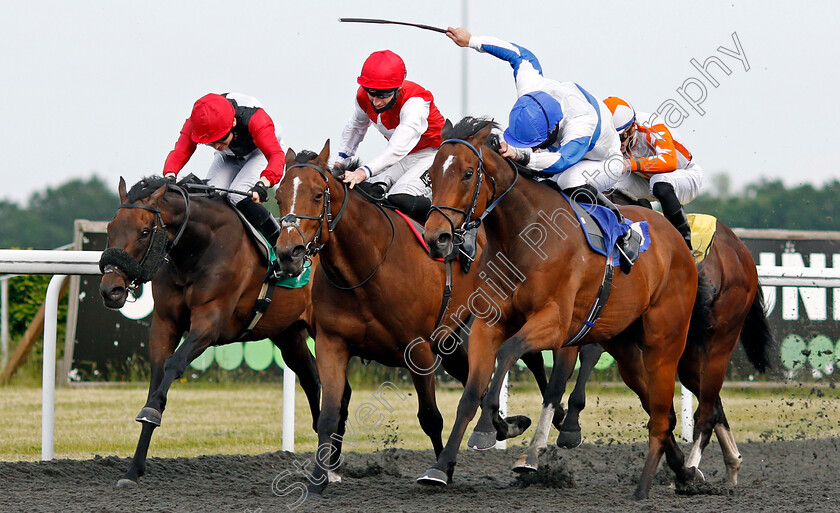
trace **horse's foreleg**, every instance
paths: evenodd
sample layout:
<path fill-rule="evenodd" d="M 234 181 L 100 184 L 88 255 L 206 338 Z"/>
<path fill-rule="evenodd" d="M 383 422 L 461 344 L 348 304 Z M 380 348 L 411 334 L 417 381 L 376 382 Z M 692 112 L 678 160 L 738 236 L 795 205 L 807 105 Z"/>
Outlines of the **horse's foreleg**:
<path fill-rule="evenodd" d="M 586 397 L 585 387 L 590 375 L 603 352 L 603 348 L 598 344 L 589 344 L 579 348 L 580 367 L 574 390 L 570 394 L 565 418 L 561 426 L 557 426 L 560 432 L 557 439 L 557 446 L 570 449 L 580 446 L 582 442 L 581 429 L 579 422 L 579 415 L 585 407 Z"/>
<path fill-rule="evenodd" d="M 275 344 L 281 351 L 284 361 L 296 375 L 307 397 L 312 419 L 312 429 L 317 432 L 317 425 L 320 409 L 320 399 L 321 395 L 320 382 L 317 371 L 315 358 L 310 351 L 307 345 L 308 332 L 304 329 L 297 329 L 285 330 L 281 336 L 273 340 Z"/>
<path fill-rule="evenodd" d="M 518 459 L 513 468 L 514 471 L 520 472 L 535 471 L 538 467 L 539 455 L 545 448 L 556 408 L 561 399 L 570 376 L 574 369 L 577 353 L 576 348 L 567 348 L 565 349 L 555 350 L 554 366 L 543 399 L 543 404 L 535 433 L 528 448 Z"/>
<path fill-rule="evenodd" d="M 325 334 L 323 329 L 319 329 L 316 341 L 317 369 L 322 385 L 322 406 L 318 421 L 317 429 L 319 443 L 314 455 L 315 469 L 306 475 L 309 481 L 308 492 L 319 496 L 328 484 L 328 472 L 336 470 L 341 462 L 339 458 L 333 458 L 337 450 L 333 442 L 342 440 L 338 433 L 342 421 L 342 417 L 346 419 L 349 387 L 347 383 L 347 367 L 350 355 L 345 343 L 337 337 Z"/>
<path fill-rule="evenodd" d="M 149 423 L 159 426 L 166 406 L 168 392 L 172 384 L 181 377 L 190 363 L 204 352 L 216 338 L 214 335 L 200 330 L 191 329 L 187 334 L 183 342 L 165 362 L 163 376 L 160 384 L 155 391 L 151 393 L 145 406 L 137 416 L 137 421 Z"/>
<path fill-rule="evenodd" d="M 443 449 L 442 437 L 443 419 L 436 403 L 435 390 L 435 377 L 433 372 L 425 373 L 411 372 L 412 380 L 418 395 L 418 419 L 422 429 L 431 440 L 436 457 L 440 455 Z M 418 369 L 432 369 L 434 365 L 434 356 L 427 345 L 420 345 L 414 347 L 411 353 L 412 362 Z"/>
<path fill-rule="evenodd" d="M 535 352 L 547 347 L 552 347 L 559 337 L 561 321 L 559 309 L 553 301 L 531 316 L 515 335 L 503 343 L 498 352 L 496 370 L 489 388 L 482 401 L 482 415 L 468 443 L 471 447 L 478 449 L 487 449 L 493 446 L 496 440 L 503 440 L 521 434 L 531 423 L 530 418 L 520 415 L 503 420 L 499 414 L 499 396 L 506 376 L 513 365 L 523 354 Z"/>
<path fill-rule="evenodd" d="M 673 329 L 664 329 L 669 324 L 673 325 L 673 321 L 665 325 L 651 321 L 645 323 L 646 339 L 643 344 L 642 354 L 647 376 L 648 403 L 650 415 L 648 426 L 649 430 L 649 450 L 640 480 L 634 494 L 635 499 L 647 498 L 662 454 L 666 453 L 667 462 L 675 474 L 677 483 L 685 483 L 695 475 L 694 470 L 685 469 L 684 456 L 674 440 L 671 419 L 673 412 L 673 398 L 678 361 L 684 349 L 684 343 L 678 342 L 685 339 L 687 328 L 687 321 L 684 330 L 675 333 Z M 665 314 L 658 317 L 664 318 Z"/>
<path fill-rule="evenodd" d="M 544 359 L 541 351 L 534 351 L 536 352 L 526 353 L 521 359 L 532 373 L 540 390 L 541 394 L 544 399 L 548 380 L 545 371 Z M 565 411 L 559 402 L 555 405 L 552 423 L 559 430 L 565 416 Z"/>
<path fill-rule="evenodd" d="M 177 330 L 173 322 L 165 321 L 155 313 L 151 326 L 149 343 L 150 349 L 151 377 L 149 391 L 147 398 L 147 404 L 152 395 L 159 387 L 163 379 L 164 371 L 164 363 L 173 353 L 178 340 Z M 136 449 L 129 468 L 116 485 L 120 487 L 136 485 L 140 476 L 144 475 L 146 468 L 146 459 L 153 432 L 158 424 L 142 422 L 142 428 Z"/>
<path fill-rule="evenodd" d="M 482 396 L 492 375 L 496 351 L 503 335 L 498 325 L 489 327 L 483 321 L 477 321 L 474 326 L 469 347 L 469 377 L 456 411 L 456 419 L 451 433 L 448 440 L 435 465 L 416 481 L 422 484 L 431 485 L 446 485 L 451 481 L 456 463 L 457 453 L 467 428 L 476 413 Z"/>

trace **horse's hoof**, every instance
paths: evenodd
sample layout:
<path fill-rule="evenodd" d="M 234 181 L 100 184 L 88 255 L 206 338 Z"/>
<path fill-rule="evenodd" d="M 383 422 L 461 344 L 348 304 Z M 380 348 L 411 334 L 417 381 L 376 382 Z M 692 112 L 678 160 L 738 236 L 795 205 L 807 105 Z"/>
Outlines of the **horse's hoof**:
<path fill-rule="evenodd" d="M 694 471 L 694 478 L 695 480 L 699 480 L 700 482 L 705 483 L 706 481 L 704 473 L 698 468 L 697 467 L 693 467 Z"/>
<path fill-rule="evenodd" d="M 311 484 L 307 488 L 307 492 L 306 499 L 313 498 L 318 499 L 322 498 L 322 493 L 326 485 L 318 485 L 313 483 L 309 483 Z"/>
<path fill-rule="evenodd" d="M 127 488 L 136 487 L 138 486 L 138 482 L 127 478 L 123 478 L 118 481 L 116 486 L 119 488 Z"/>
<path fill-rule="evenodd" d="M 532 422 L 528 416 L 522 415 L 516 415 L 504 419 L 507 425 L 507 439 L 517 437 L 526 431 Z"/>
<path fill-rule="evenodd" d="M 514 472 L 521 473 L 527 473 L 536 472 L 538 468 L 538 463 L 537 458 L 530 454 L 526 453 L 521 456 L 516 462 L 512 469 Z"/>
<path fill-rule="evenodd" d="M 328 479 L 329 483 L 341 483 L 342 479 L 340 475 L 332 471 L 328 471 Z"/>
<path fill-rule="evenodd" d="M 448 478 L 446 473 L 440 470 L 432 468 L 426 471 L 425 474 L 417 479 L 417 483 L 428 486 L 446 486 L 448 483 Z"/>
<path fill-rule="evenodd" d="M 474 431 L 471 436 L 468 442 L 468 446 L 473 449 L 480 450 L 487 450 L 493 448 L 496 443 L 497 436 L 496 432 L 484 432 Z"/>
<path fill-rule="evenodd" d="M 162 418 L 162 413 L 155 409 L 150 407 L 143 407 L 140 412 L 135 419 L 137 422 L 144 423 L 148 423 L 160 427 Z"/>
<path fill-rule="evenodd" d="M 574 432 L 560 431 L 556 442 L 557 446 L 562 448 L 569 449 L 573 449 L 579 447 L 582 443 L 582 437 L 580 431 Z"/>

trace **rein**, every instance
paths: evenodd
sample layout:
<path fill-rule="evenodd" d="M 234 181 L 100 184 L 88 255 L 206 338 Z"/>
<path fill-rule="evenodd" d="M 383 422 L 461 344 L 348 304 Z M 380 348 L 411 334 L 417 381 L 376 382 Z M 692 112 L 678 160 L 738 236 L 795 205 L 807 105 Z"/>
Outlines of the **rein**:
<path fill-rule="evenodd" d="M 173 240 L 169 240 L 167 234 L 167 228 L 162 218 L 160 208 L 151 206 L 131 203 L 122 204 L 117 208 L 146 210 L 154 213 L 154 220 L 149 245 L 139 263 L 127 252 L 120 248 L 107 247 L 103 252 L 99 264 L 100 270 L 103 274 L 123 272 L 126 283 L 126 288 L 136 296 L 136 290 L 143 284 L 151 280 L 162 266 L 168 259 L 168 254 L 179 242 L 185 230 L 190 214 L 190 203 L 188 194 L 179 185 L 167 184 L 168 190 L 175 190 L 183 197 L 185 205 L 184 219 Z"/>
<path fill-rule="evenodd" d="M 326 221 L 328 233 L 332 233 L 346 210 L 349 202 L 350 191 L 346 183 L 342 183 L 344 187 L 344 199 L 337 215 L 333 218 L 331 212 L 331 198 L 329 186 L 330 182 L 328 174 L 323 168 L 310 163 L 302 163 L 289 166 L 286 171 L 296 168 L 313 168 L 324 178 L 326 185 L 322 213 L 318 216 L 309 216 L 289 213 L 280 219 L 281 230 L 287 228 L 294 228 L 305 242 L 305 238 L 299 226 L 299 220 L 313 220 L 319 222 L 319 227 L 311 241 L 305 244 L 306 251 L 305 257 L 308 261 L 324 247 L 325 243 L 319 243 L 321 232 Z M 391 240 L 383 256 L 370 275 L 359 283 L 352 286 L 342 286 L 332 281 L 326 271 L 324 275 L 330 285 L 341 290 L 353 290 L 364 285 L 375 276 L 393 246 L 396 236 L 396 229 L 393 222 L 381 206 L 375 203 L 377 207 L 389 222 L 392 230 Z"/>
<path fill-rule="evenodd" d="M 435 205 L 431 205 L 430 212 L 437 211 L 449 222 L 454 238 L 453 244 L 460 246 L 463 242 L 463 237 L 466 232 L 481 225 L 485 217 L 491 213 L 499 203 L 517 183 L 519 175 L 518 169 L 509 159 L 505 159 L 511 166 L 514 172 L 514 179 L 510 186 L 496 199 L 497 192 L 495 179 L 486 171 L 481 147 L 478 149 L 468 141 L 460 139 L 446 139 L 441 145 L 449 143 L 466 145 L 479 159 L 478 169 L 479 173 L 469 207 L 465 209 L 460 209 L 455 207 Z M 485 211 L 476 219 L 472 219 L 476 209 L 478 199 L 485 174 L 492 188 L 491 196 Z M 460 227 L 456 228 L 454 223 L 444 210 L 449 210 L 463 215 L 464 219 Z"/>

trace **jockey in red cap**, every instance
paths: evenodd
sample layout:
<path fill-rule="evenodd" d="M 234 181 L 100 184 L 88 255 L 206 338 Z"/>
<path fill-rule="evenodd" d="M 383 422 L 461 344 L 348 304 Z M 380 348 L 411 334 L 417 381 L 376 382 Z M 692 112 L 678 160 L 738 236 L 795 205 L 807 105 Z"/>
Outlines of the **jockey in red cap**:
<path fill-rule="evenodd" d="M 221 188 L 250 191 L 250 197 L 232 193 L 227 195 L 228 201 L 243 213 L 246 217 L 266 238 L 273 245 L 279 233 L 277 222 L 261 204 L 268 200 L 268 190 L 282 178 L 285 162 L 285 155 L 273 121 L 255 98 L 237 93 L 214 94 L 210 93 L 195 101 L 191 115 L 185 122 L 175 147 L 169 154 L 164 165 L 163 175 L 173 180 L 190 159 L 199 143 L 215 148 L 216 153 L 207 176 L 209 185 Z"/>
<path fill-rule="evenodd" d="M 344 181 L 352 187 L 362 182 L 369 184 L 366 188 L 375 194 L 384 195 L 403 212 L 421 221 L 425 220 L 430 206 L 431 191 L 426 172 L 431 166 L 435 153 L 441 142 L 440 133 L 445 120 L 435 105 L 432 93 L 415 83 L 405 80 L 406 70 L 403 60 L 389 49 L 372 53 L 365 62 L 357 81 L 360 86 L 355 94 L 354 113 L 343 130 L 336 164 L 343 165 L 354 155 L 371 124 L 388 140 L 387 147 L 379 156 L 356 170 L 345 172 Z"/>

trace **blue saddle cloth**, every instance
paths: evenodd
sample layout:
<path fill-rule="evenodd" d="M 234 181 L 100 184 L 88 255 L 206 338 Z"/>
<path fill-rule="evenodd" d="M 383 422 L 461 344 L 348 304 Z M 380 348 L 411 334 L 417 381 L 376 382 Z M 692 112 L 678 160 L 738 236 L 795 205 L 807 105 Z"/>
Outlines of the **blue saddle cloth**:
<path fill-rule="evenodd" d="M 583 212 L 578 209 L 564 193 L 562 196 L 572 205 L 585 236 L 588 244 L 596 253 L 606 256 L 611 255 L 611 265 L 619 266 L 619 254 L 616 243 L 619 238 L 632 229 L 641 235 L 642 240 L 639 250 L 641 254 L 650 248 L 651 242 L 647 221 L 638 222 L 626 221 L 620 224 L 615 216 L 608 208 L 598 205 L 583 203 L 576 204 Z M 587 222 L 587 217 L 595 222 L 597 229 Z"/>

